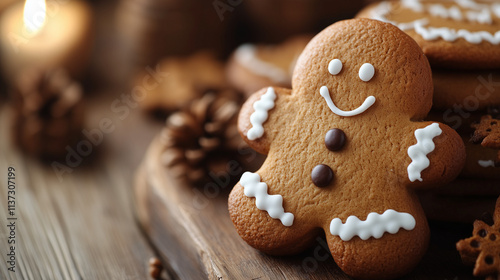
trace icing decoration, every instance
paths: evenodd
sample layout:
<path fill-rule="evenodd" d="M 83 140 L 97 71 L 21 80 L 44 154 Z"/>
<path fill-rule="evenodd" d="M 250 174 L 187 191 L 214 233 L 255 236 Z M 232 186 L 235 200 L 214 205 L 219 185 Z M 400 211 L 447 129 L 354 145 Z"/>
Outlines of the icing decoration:
<path fill-rule="evenodd" d="M 385 232 L 393 234 L 397 233 L 401 227 L 407 230 L 413 230 L 416 224 L 416 220 L 411 214 L 399 212 L 389 209 L 382 214 L 374 213 L 376 212 L 369 213 L 365 221 L 361 221 L 357 216 L 349 216 L 344 225 L 339 218 L 333 219 L 330 224 L 330 234 L 339 236 L 344 241 L 349 241 L 355 236 L 359 236 L 362 240 L 366 240 L 372 237 L 378 239 L 382 237 Z"/>
<path fill-rule="evenodd" d="M 429 4 L 427 10 L 430 15 L 446 19 L 450 19 L 460 21 L 464 20 L 463 14 L 459 6 L 464 6 L 468 5 L 467 9 L 472 7 L 469 4 L 461 3 L 456 2 L 460 5 L 458 6 L 451 6 L 449 9 L 440 4 Z M 468 21 L 484 24 L 492 24 L 491 15 L 487 5 L 473 7 L 472 8 L 480 11 L 467 11 L 465 16 Z M 407 8 L 415 12 L 419 13 L 423 13 L 425 10 L 423 5 L 419 2 L 414 0 L 408 1 L 402 1 L 402 5 Z"/>
<path fill-rule="evenodd" d="M 426 156 L 435 149 L 435 145 L 432 139 L 437 136 L 441 135 L 442 131 L 440 128 L 438 123 L 434 123 L 424 128 L 415 130 L 415 136 L 417 140 L 416 144 L 409 147 L 408 150 L 408 154 L 412 161 L 408 166 L 407 170 L 410 181 L 413 182 L 416 180 L 423 181 L 421 177 L 421 172 L 425 169 L 430 165 L 430 161 Z"/>
<path fill-rule="evenodd" d="M 486 11 L 491 8 L 494 8 L 494 5 L 480 4 L 472 0 L 455 0 L 454 2 L 459 6 L 453 6 L 448 9 L 440 4 L 429 4 L 428 12 L 432 15 L 439 17 L 446 18 L 450 18 L 455 19 L 453 14 L 457 15 L 457 13 L 462 13 L 459 7 L 470 9 L 478 11 Z M 407 8 L 417 13 L 421 13 L 425 12 L 425 8 L 420 0 L 402 0 L 401 2 L 403 7 Z M 461 20 L 461 14 L 459 19 L 455 20 Z"/>
<path fill-rule="evenodd" d="M 340 116 L 348 117 L 358 115 L 364 112 L 374 104 L 376 100 L 374 96 L 370 96 L 366 98 L 362 105 L 355 109 L 351 111 L 344 111 L 339 109 L 333 102 L 330 96 L 329 90 L 326 86 L 322 86 L 320 89 L 320 93 L 321 95 L 325 100 L 328 106 L 333 113 Z"/>
<path fill-rule="evenodd" d="M 421 19 L 406 23 L 398 23 L 393 21 L 387 20 L 386 15 L 390 13 L 391 9 L 391 4 L 388 2 L 380 2 L 380 3 L 372 12 L 371 18 L 374 19 L 385 22 L 390 23 L 396 26 L 402 30 L 403 31 L 410 30 L 414 29 L 415 24 L 417 23 L 421 23 L 424 25 L 428 24 L 428 20 L 424 18 L 425 19 Z M 409 1 L 402 1 L 403 4 Z"/>
<path fill-rule="evenodd" d="M 500 4 L 497 3 L 492 5 L 492 10 L 496 17 L 500 18 Z"/>
<path fill-rule="evenodd" d="M 343 66 L 341 61 L 338 59 L 333 59 L 329 64 L 328 69 L 331 75 L 337 75 L 341 71 Z"/>
<path fill-rule="evenodd" d="M 366 82 L 370 81 L 373 77 L 375 73 L 375 70 L 372 64 L 368 63 L 364 63 L 360 68 L 359 72 L 359 76 L 361 80 Z"/>
<path fill-rule="evenodd" d="M 261 137 L 264 133 L 263 123 L 268 119 L 268 113 L 275 105 L 276 94 L 273 88 L 269 87 L 264 95 L 262 95 L 260 99 L 253 104 L 253 107 L 255 111 L 251 114 L 250 119 L 252 126 L 249 130 L 246 137 L 250 140 L 255 140 Z"/>
<path fill-rule="evenodd" d="M 256 173 L 246 172 L 241 176 L 240 182 L 244 189 L 244 194 L 248 197 L 256 197 L 256 207 L 260 210 L 267 211 L 270 216 L 274 219 L 279 219 L 284 226 L 290 226 L 293 224 L 294 216 L 291 212 L 284 212 L 283 203 L 283 197 L 280 195 L 269 195 L 267 191 L 268 191 L 268 186 L 266 183 L 262 182 L 260 176 Z"/>
<path fill-rule="evenodd" d="M 440 4 L 431 4 L 433 5 L 429 5 L 429 9 L 428 10 L 430 14 L 434 16 L 439 17 L 446 19 L 450 18 L 459 21 L 464 19 L 460 10 L 457 6 L 453 6 L 448 9 L 442 5 Z"/>
<path fill-rule="evenodd" d="M 314 184 L 318 187 L 324 187 L 328 186 L 332 182 L 334 175 L 332 169 L 328 166 L 324 164 L 321 164 L 314 167 L 311 174 L 311 178 Z"/>
<path fill-rule="evenodd" d="M 371 18 L 390 23 L 398 27 L 404 31 L 413 30 L 425 40 L 432 41 L 440 38 L 446 41 L 452 42 L 461 38 L 473 44 L 477 44 L 486 41 L 494 45 L 500 44 L 500 30 L 492 34 L 486 31 L 471 31 L 464 29 L 458 30 L 446 27 L 433 27 L 427 26 L 430 21 L 426 18 L 420 19 L 405 23 L 399 23 L 389 20 L 386 16 L 391 12 L 391 4 L 388 2 L 381 2 L 372 12 Z M 456 0 L 455 2 L 461 7 L 474 9 L 477 11 L 468 11 L 465 16 L 467 20 L 484 24 L 492 24 L 491 11 L 500 18 L 500 6 L 498 3 L 490 5 L 482 5 L 470 0 Z M 463 17 L 462 13 L 456 5 L 448 9 L 438 4 L 434 4 L 429 6 L 428 12 L 433 16 L 458 20 Z M 421 13 L 425 10 L 423 5 L 417 0 L 405 0 L 401 2 L 403 6 L 415 12 Z"/>
<path fill-rule="evenodd" d="M 422 4 L 418 1 L 412 0 L 402 0 L 401 2 L 403 6 L 414 11 L 415 12 L 424 12 L 424 8 Z"/>
<path fill-rule="evenodd" d="M 486 168 L 489 167 L 495 167 L 495 164 L 493 160 L 478 160 L 478 164 L 482 167 Z"/>
<path fill-rule="evenodd" d="M 473 22 L 475 21 L 482 24 L 491 24 L 492 22 L 491 14 L 489 10 L 485 9 L 484 9 L 479 12 L 473 11 L 468 11 L 466 14 L 466 16 L 468 20 Z"/>
<path fill-rule="evenodd" d="M 235 58 L 239 63 L 243 65 L 252 72 L 258 75 L 264 76 L 268 78 L 275 83 L 284 84 L 288 83 L 290 79 L 288 74 L 280 68 L 274 65 L 259 59 L 256 54 L 257 50 L 255 45 L 250 44 L 242 44 L 235 52 Z"/>

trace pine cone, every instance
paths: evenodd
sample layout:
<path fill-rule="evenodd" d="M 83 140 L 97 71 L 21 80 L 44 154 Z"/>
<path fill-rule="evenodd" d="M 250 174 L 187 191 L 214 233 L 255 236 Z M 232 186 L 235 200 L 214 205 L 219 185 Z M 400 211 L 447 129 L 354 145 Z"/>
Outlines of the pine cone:
<path fill-rule="evenodd" d="M 238 158 L 238 148 L 244 147 L 244 143 L 237 130 L 236 123 L 240 105 L 234 98 L 229 98 L 227 92 L 208 93 L 191 103 L 184 109 L 173 114 L 167 119 L 166 126 L 162 133 L 162 140 L 165 146 L 163 161 L 176 177 L 192 183 L 197 183 L 207 180 L 210 172 L 216 172 L 224 171 L 229 160 Z"/>
<path fill-rule="evenodd" d="M 486 279 L 500 279 L 500 199 L 497 200 L 493 217 L 493 225 L 480 220 L 476 220 L 473 225 L 473 230 L 472 237 L 458 241 L 456 247 L 459 252 L 464 264 L 469 265 L 474 265 L 473 275 L 477 277 L 486 277 Z"/>
<path fill-rule="evenodd" d="M 82 92 L 81 87 L 69 77 L 67 73 L 61 69 L 46 71 L 38 69 L 25 72 L 18 80 L 13 92 L 13 134 L 15 143 L 23 150 L 29 154 L 48 160 L 62 159 L 66 154 L 66 146 L 75 144 L 79 140 L 83 126 L 83 115 Z"/>

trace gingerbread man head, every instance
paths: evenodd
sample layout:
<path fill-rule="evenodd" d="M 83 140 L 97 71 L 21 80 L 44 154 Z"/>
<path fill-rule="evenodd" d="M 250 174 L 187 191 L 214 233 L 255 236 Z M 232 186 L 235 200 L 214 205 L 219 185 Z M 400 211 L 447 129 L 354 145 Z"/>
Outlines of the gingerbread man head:
<path fill-rule="evenodd" d="M 390 25 L 379 25 L 369 21 L 360 21 L 359 24 L 340 23 L 334 28 L 327 28 L 309 44 L 300 57 L 294 72 L 293 81 L 293 94 L 305 94 L 318 99 L 318 102 L 323 103 L 322 98 L 332 99 L 336 108 L 348 111 L 358 108 L 359 113 L 371 106 L 375 106 L 370 115 L 378 115 L 382 116 L 388 113 L 393 113 L 412 119 L 421 119 L 427 114 L 431 107 L 433 89 L 431 71 L 427 60 L 417 44 L 409 38 L 401 39 L 401 32 Z M 345 114 L 333 108 L 333 112 L 341 116 L 352 116 L 356 113 Z M 316 94 L 321 91 L 321 95 Z"/>
<path fill-rule="evenodd" d="M 321 231 L 325 232 L 331 253 L 341 269 L 351 276 L 362 278 L 388 278 L 400 276 L 413 268 L 424 254 L 429 234 L 425 216 L 412 189 L 432 186 L 449 181 L 457 175 L 464 164 L 465 154 L 462 140 L 451 128 L 439 123 L 419 122 L 430 110 L 432 95 L 431 69 L 423 53 L 412 39 L 392 25 L 372 20 L 359 19 L 336 23 L 318 34 L 308 45 L 300 57 L 294 72 L 292 89 L 266 88 L 252 95 L 242 108 L 238 126 L 243 137 L 256 151 L 269 155 L 260 170 L 255 173 L 246 172 L 230 194 L 229 207 L 231 218 L 240 236 L 253 247 L 270 254 L 294 254 L 310 246 Z"/>

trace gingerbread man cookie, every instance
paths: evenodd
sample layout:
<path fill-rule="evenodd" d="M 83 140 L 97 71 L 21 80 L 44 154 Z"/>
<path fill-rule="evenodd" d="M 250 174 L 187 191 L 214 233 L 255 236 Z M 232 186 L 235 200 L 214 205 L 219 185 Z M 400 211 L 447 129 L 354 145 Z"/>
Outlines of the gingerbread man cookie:
<path fill-rule="evenodd" d="M 490 115 L 486 115 L 482 117 L 480 122 L 471 126 L 475 129 L 473 136 L 471 137 L 471 141 L 476 144 L 480 143 L 482 147 L 500 150 L 500 119 L 495 119 Z M 500 151 L 498 151 L 497 155 L 495 160 L 482 160 L 478 161 L 478 164 L 485 168 L 490 167 L 500 167 Z"/>
<path fill-rule="evenodd" d="M 436 66 L 451 69 L 498 69 L 500 65 L 500 5 L 499 1 L 477 0 L 400 0 L 396 1 L 383 1 L 379 3 L 375 3 L 362 10 L 357 16 L 376 19 L 394 24 L 414 38 L 427 56 L 432 66 Z"/>
<path fill-rule="evenodd" d="M 252 95 L 242 107 L 238 123 L 241 136 L 257 151 L 268 155 L 264 165 L 255 173 L 246 172 L 230 194 L 229 201 L 230 216 L 240 236 L 254 248 L 270 254 L 281 255 L 297 253 L 312 245 L 316 237 L 324 231 L 333 257 L 340 268 L 351 276 L 361 278 L 393 278 L 409 272 L 418 262 L 425 252 L 429 234 L 428 226 L 422 208 L 412 190 L 450 181 L 458 174 L 464 163 L 465 153 L 463 143 L 455 131 L 445 125 L 435 122 L 418 122 L 430 111 L 432 95 L 431 71 L 427 60 L 415 41 L 392 25 L 368 19 L 358 19 L 339 22 L 325 29 L 310 42 L 299 58 L 294 72 L 291 89 L 268 87 Z"/>
<path fill-rule="evenodd" d="M 493 219 L 493 223 L 489 224 L 487 222 L 480 220 L 476 220 L 473 224 L 473 236 L 469 238 L 458 241 L 456 247 L 459 252 L 464 264 L 469 265 L 474 265 L 473 275 L 477 277 L 484 277 L 488 280 L 498 279 L 500 275 L 500 197 L 496 203 Z"/>
<path fill-rule="evenodd" d="M 263 87 L 271 85 L 275 86 L 288 87 L 291 85 L 292 72 L 298 57 L 312 37 L 311 35 L 302 35 L 291 38 L 279 45 L 262 45 L 244 44 L 237 48 L 229 60 L 226 67 L 227 77 L 230 84 L 236 89 L 244 93 L 248 96 Z"/>

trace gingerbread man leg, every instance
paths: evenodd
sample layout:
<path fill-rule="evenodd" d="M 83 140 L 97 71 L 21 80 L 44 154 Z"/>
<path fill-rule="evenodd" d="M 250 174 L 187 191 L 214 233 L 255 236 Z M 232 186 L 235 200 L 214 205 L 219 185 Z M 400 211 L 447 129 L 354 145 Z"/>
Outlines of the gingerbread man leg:
<path fill-rule="evenodd" d="M 375 278 L 382 275 L 388 279 L 399 277 L 403 273 L 407 272 L 416 266 L 418 262 L 425 253 L 427 246 L 422 246 L 422 244 L 427 244 L 429 237 L 429 228 L 423 212 L 419 208 L 419 213 L 412 214 L 416 221 L 415 226 L 412 230 L 406 230 L 402 228 L 395 234 L 386 232 L 379 238 L 371 237 L 366 240 L 362 240 L 359 236 L 355 236 L 351 239 L 347 241 L 343 240 L 340 236 L 330 234 L 329 230 L 325 230 L 329 247 L 335 261 L 340 268 L 349 275 L 358 279 Z M 389 263 L 387 259 L 391 260 Z"/>
<path fill-rule="evenodd" d="M 256 173 L 247 172 L 242 177 L 229 196 L 229 210 L 231 218 L 240 236 L 249 244 L 253 247 L 268 254 L 277 255 L 287 255 L 300 252 L 311 246 L 315 238 L 321 233 L 319 229 L 315 230 L 305 226 L 294 220 L 294 214 L 284 211 L 283 204 L 283 198 L 278 194 L 270 194 L 266 183 L 260 180 L 260 176 Z"/>

